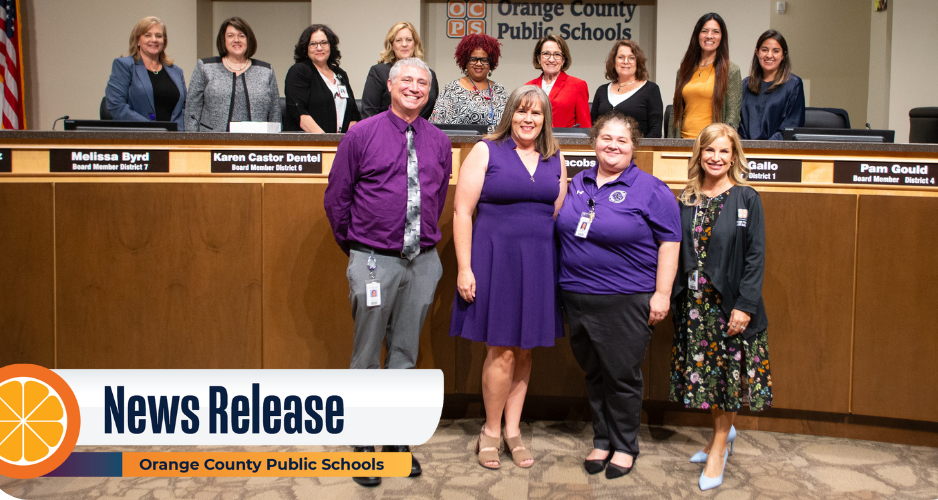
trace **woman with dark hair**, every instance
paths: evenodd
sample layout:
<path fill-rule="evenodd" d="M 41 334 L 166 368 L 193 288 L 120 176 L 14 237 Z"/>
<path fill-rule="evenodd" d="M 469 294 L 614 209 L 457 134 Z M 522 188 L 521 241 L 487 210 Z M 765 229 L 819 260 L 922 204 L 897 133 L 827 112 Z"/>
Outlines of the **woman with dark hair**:
<path fill-rule="evenodd" d="M 135 121 L 176 121 L 179 131 L 184 130 L 184 116 L 186 97 L 186 90 L 183 72 L 165 52 L 168 41 L 165 25 L 157 17 L 149 16 L 140 20 L 131 32 L 128 55 L 114 60 L 110 77 L 105 91 L 106 105 L 114 120 Z"/>
<path fill-rule="evenodd" d="M 594 122 L 601 116 L 614 111 L 635 119 L 643 137 L 659 139 L 662 135 L 662 101 L 659 87 L 655 83 L 648 80 L 648 73 L 645 65 L 646 57 L 636 42 L 629 40 L 618 40 L 613 46 L 606 59 L 606 78 L 613 83 L 601 85 L 597 90 L 592 103 L 591 117 Z"/>
<path fill-rule="evenodd" d="M 526 83 L 540 87 L 549 95 L 553 119 L 552 126 L 561 128 L 576 127 L 587 128 L 591 126 L 588 99 L 588 87 L 586 81 L 566 75 L 566 70 L 570 67 L 572 60 L 568 46 L 562 37 L 555 35 L 547 35 L 539 40 L 534 49 L 533 62 L 534 68 L 542 71 L 541 76 Z"/>
<path fill-rule="evenodd" d="M 362 94 L 362 118 L 364 119 L 389 109 L 391 102 L 391 97 L 387 84 L 391 67 L 399 60 L 414 57 L 421 59 L 425 58 L 421 39 L 415 27 L 410 22 L 399 22 L 390 29 L 385 38 L 384 49 L 381 53 L 379 62 L 370 68 Z M 424 119 L 429 119 L 433 111 L 439 91 L 437 79 L 435 73 L 430 70 L 431 83 L 428 95 L 428 100 L 420 114 Z"/>
<path fill-rule="evenodd" d="M 458 270 L 450 334 L 486 344 L 487 353 L 482 370 L 482 390 L 486 416 L 476 449 L 480 465 L 491 470 L 500 468 L 498 451 L 502 441 L 516 466 L 530 468 L 535 460 L 521 441 L 520 419 L 531 370 L 531 349 L 540 346 L 553 346 L 556 338 L 563 336 L 563 325 L 558 302 L 554 220 L 566 194 L 566 173 L 564 161 L 551 131 L 551 109 L 547 95 L 538 87 L 525 84 L 511 93 L 497 129 L 473 147 L 462 164 L 455 195 L 453 228 Z"/>
<path fill-rule="evenodd" d="M 791 72 L 791 63 L 785 38 L 776 30 L 768 30 L 761 35 L 757 42 L 751 66 L 750 76 L 743 80 L 743 90 L 741 117 L 739 132 L 743 140 L 781 140 L 783 128 L 803 127 L 805 120 L 805 98 L 802 80 Z"/>
<path fill-rule="evenodd" d="M 715 13 L 707 13 L 699 19 L 678 71 L 667 137 L 694 139 L 704 127 L 712 123 L 726 123 L 735 128 L 739 125 L 742 88 L 740 68 L 730 61 L 728 35 L 723 18 Z"/>
<path fill-rule="evenodd" d="M 688 167 L 688 181 L 680 197 L 682 240 L 678 266 L 671 297 L 674 323 L 670 399 L 691 408 L 710 410 L 713 421 L 713 432 L 707 445 L 691 457 L 690 462 L 707 463 L 699 478 L 700 490 L 712 489 L 722 484 L 727 459 L 737 435 L 733 425 L 736 414 L 746 399 L 752 412 L 772 405 L 772 384 L 768 356 L 767 318 L 762 293 L 765 257 L 765 227 L 760 196 L 747 182 L 749 168 L 736 129 L 726 124 L 711 124 L 702 131 L 694 144 Z M 747 379 L 748 385 L 742 386 L 742 377 Z"/>
<path fill-rule="evenodd" d="M 570 344 L 574 357 L 585 373 L 593 424 L 592 449 L 583 463 L 589 475 L 605 470 L 606 479 L 615 479 L 631 472 L 639 452 L 638 434 L 640 426 L 643 385 L 641 366 L 655 325 L 667 316 L 681 238 L 679 208 L 674 196 L 665 183 L 636 166 L 633 156 L 640 135 L 635 120 L 614 111 L 598 118 L 590 132 L 590 143 L 596 155 L 596 166 L 576 175 L 571 182 L 556 225 L 560 243 L 560 269 L 559 286 L 569 325 Z"/>
<path fill-rule="evenodd" d="M 283 122 L 283 131 L 304 131 L 310 133 L 344 133 L 361 118 L 347 73 L 340 68 L 339 38 L 328 26 L 321 24 L 313 24 L 304 30 L 295 46 L 294 58 L 296 63 L 289 69 L 285 81 L 286 115 Z"/>
<path fill-rule="evenodd" d="M 491 74 L 497 66 L 500 55 L 500 43 L 493 37 L 483 34 L 472 34 L 463 37 L 457 46 L 455 56 L 458 65 L 466 76 L 449 83 L 443 89 L 438 98 L 430 119 L 431 123 L 442 124 L 475 125 L 487 125 L 491 131 L 499 124 L 509 95 L 502 85 L 489 79 Z"/>
<path fill-rule="evenodd" d="M 216 47 L 220 56 L 198 60 L 191 79 L 186 104 L 186 131 L 228 132 L 230 123 L 246 121 L 281 122 L 281 113 L 277 82 L 273 69 L 268 63 L 251 58 L 257 50 L 256 38 L 249 25 L 240 17 L 232 17 L 222 23 L 216 39 Z"/>

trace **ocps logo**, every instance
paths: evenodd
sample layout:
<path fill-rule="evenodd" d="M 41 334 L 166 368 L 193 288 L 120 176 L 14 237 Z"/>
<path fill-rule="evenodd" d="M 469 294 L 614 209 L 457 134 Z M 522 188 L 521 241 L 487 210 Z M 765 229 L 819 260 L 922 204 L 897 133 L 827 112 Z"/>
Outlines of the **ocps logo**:
<path fill-rule="evenodd" d="M 461 0 L 450 0 L 447 4 L 447 36 L 450 38 L 461 38 L 470 34 L 484 34 L 486 30 L 485 16 L 486 18 L 486 5 L 485 1 L 479 0 L 473 0 L 469 1 Z"/>

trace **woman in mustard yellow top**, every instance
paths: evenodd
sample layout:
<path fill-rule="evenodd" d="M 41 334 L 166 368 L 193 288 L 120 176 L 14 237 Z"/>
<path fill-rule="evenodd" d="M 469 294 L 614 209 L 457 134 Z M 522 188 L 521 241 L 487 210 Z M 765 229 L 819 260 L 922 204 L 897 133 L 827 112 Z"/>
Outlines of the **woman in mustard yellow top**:
<path fill-rule="evenodd" d="M 742 97 L 742 84 L 740 68 L 729 60 L 728 34 L 723 18 L 715 13 L 707 13 L 699 19 L 678 71 L 671 115 L 666 137 L 695 139 L 701 130 L 711 123 L 726 123 L 735 129 L 739 126 Z"/>

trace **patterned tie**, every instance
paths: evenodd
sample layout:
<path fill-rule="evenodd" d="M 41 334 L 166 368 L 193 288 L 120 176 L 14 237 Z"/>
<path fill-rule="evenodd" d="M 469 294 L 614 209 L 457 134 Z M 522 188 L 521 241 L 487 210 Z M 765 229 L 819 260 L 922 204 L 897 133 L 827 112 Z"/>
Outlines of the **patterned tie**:
<path fill-rule="evenodd" d="M 420 253 L 420 237 L 421 233 L 420 220 L 420 188 L 417 158 L 413 136 L 415 131 L 410 124 L 406 130 L 407 142 L 407 160 L 408 190 L 404 234 L 404 241 L 402 253 L 405 258 L 411 260 Z"/>

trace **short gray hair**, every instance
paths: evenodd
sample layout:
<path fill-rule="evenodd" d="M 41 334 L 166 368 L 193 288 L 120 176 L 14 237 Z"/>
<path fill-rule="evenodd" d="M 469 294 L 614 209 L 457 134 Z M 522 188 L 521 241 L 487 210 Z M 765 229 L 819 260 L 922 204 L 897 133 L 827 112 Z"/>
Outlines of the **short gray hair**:
<path fill-rule="evenodd" d="M 430 82 L 432 83 L 432 74 L 427 64 L 421 59 L 412 57 L 398 60 L 392 67 L 389 74 L 389 79 L 392 83 L 397 79 L 402 69 L 406 66 L 419 68 L 425 71 Z"/>

